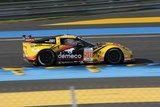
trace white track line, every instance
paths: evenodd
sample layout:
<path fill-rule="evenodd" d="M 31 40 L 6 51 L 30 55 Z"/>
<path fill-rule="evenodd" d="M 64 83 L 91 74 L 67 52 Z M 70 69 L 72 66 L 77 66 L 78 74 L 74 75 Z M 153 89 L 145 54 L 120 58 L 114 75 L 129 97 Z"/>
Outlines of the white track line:
<path fill-rule="evenodd" d="M 0 39 L 0 42 L 7 41 L 22 41 L 24 39 L 13 38 L 9 38 L 11 39 Z"/>
<path fill-rule="evenodd" d="M 133 36 L 135 35 L 131 36 L 132 35 L 128 36 L 92 36 L 82 37 L 85 38 L 149 38 L 156 37 L 160 37 L 160 35 L 139 35 Z"/>
<path fill-rule="evenodd" d="M 98 39 L 101 38 L 99 39 L 104 38 L 147 38 L 160 37 L 160 35 L 137 35 L 133 36 L 135 35 L 132 35 L 128 36 L 86 36 L 82 38 Z M 10 39 L 6 38 L 7 39 L 2 38 L 1 40 L 0 38 L 0 42 L 7 41 L 21 41 L 25 39 L 19 38 L 8 38 Z"/>

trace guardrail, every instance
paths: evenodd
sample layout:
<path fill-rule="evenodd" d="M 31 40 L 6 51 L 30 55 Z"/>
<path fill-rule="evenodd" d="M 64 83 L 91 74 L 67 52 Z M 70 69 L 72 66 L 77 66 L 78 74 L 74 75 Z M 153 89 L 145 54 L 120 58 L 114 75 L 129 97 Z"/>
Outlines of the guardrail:
<path fill-rule="evenodd" d="M 97 14 L 117 12 L 122 12 L 133 11 L 151 9 L 159 9 L 160 7 L 160 5 L 159 0 L 147 0 L 143 1 L 139 0 L 93 0 L 95 1 L 91 0 L 38 0 L 34 1 L 16 2 L 0 3 L 0 18 L 1 20 L 10 19 L 32 18 L 39 17 L 58 17 L 65 16 L 82 15 Z"/>

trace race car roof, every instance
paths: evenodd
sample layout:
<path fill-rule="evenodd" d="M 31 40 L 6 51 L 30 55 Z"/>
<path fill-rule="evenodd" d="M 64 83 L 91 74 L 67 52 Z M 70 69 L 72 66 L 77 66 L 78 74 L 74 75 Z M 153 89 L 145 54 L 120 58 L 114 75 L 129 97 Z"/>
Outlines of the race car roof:
<path fill-rule="evenodd" d="M 56 37 L 65 38 L 76 38 L 78 36 L 67 34 L 63 35 L 56 35 Z"/>

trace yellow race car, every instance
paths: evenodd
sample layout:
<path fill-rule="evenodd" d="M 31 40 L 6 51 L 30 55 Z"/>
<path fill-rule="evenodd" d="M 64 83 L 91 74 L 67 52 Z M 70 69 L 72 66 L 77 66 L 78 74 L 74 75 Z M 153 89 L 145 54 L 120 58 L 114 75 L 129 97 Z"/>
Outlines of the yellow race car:
<path fill-rule="evenodd" d="M 35 65 L 49 66 L 53 65 L 62 64 L 77 64 L 98 63 L 115 64 L 119 64 L 127 62 L 133 61 L 133 56 L 132 51 L 125 47 L 119 44 L 110 42 L 93 44 L 81 38 L 74 35 L 58 35 L 56 36 L 47 37 L 41 38 L 34 38 L 30 36 L 22 36 L 26 39 L 23 43 L 23 55 L 24 59 L 27 59 L 27 61 L 31 62 Z"/>

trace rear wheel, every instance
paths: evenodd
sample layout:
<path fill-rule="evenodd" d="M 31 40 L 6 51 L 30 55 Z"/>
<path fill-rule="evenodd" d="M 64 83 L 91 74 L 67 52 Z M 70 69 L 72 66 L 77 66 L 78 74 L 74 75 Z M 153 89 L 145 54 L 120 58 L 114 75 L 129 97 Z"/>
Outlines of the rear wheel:
<path fill-rule="evenodd" d="M 54 64 L 56 59 L 55 54 L 52 50 L 43 50 L 41 51 L 40 51 L 37 57 L 37 61 L 39 65 L 48 66 L 50 66 Z"/>
<path fill-rule="evenodd" d="M 124 57 L 123 53 L 120 49 L 116 48 L 111 48 L 113 49 L 109 49 L 106 53 L 104 58 L 106 59 L 104 59 L 106 63 L 113 64 L 120 64 L 124 62 Z"/>

